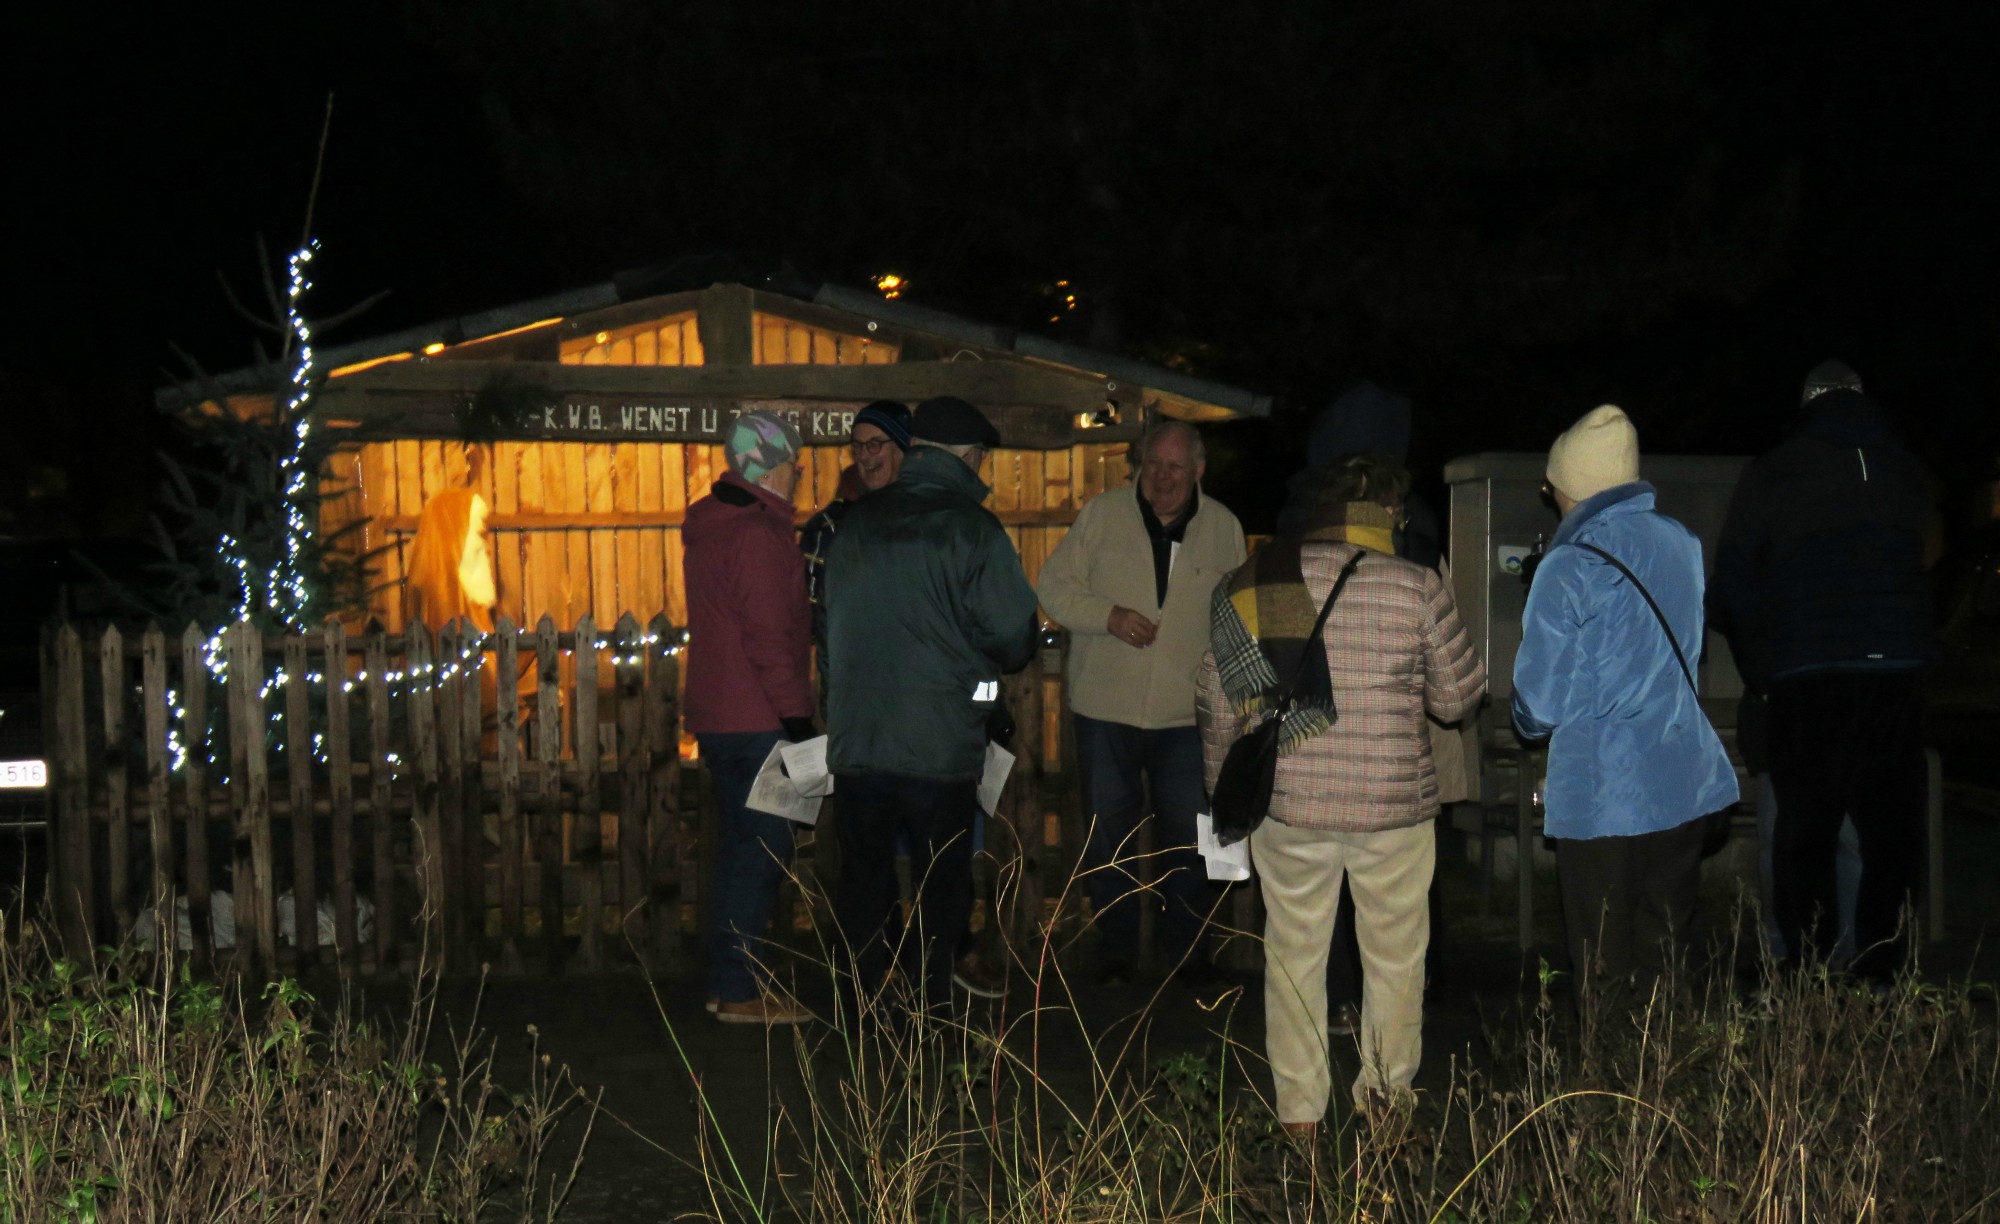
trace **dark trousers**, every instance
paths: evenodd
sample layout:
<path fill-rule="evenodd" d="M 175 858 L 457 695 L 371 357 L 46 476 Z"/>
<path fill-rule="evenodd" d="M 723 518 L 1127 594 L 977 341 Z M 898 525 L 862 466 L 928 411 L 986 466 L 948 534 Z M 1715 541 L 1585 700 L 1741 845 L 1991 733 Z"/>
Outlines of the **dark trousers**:
<path fill-rule="evenodd" d="M 1897 924 L 1916 880 L 1922 845 L 1926 776 L 1922 748 L 1919 678 L 1915 670 L 1822 672 L 1782 679 L 1773 685 L 1769 705 L 1771 773 L 1778 806 L 1774 834 L 1774 899 L 1781 930 L 1794 955 L 1825 957 L 1839 938 L 1836 863 L 1842 819 L 1851 819 L 1859 839 L 1862 871 L 1854 912 L 1855 972 L 1873 976 L 1892 975 L 1903 959 Z"/>
<path fill-rule="evenodd" d="M 1697 893 L 1705 821 L 1697 818 L 1669 829 L 1645 834 L 1584 839 L 1566 838 L 1557 841 L 1557 869 L 1574 980 L 1617 986 L 1632 978 L 1642 996 L 1667 966 L 1668 957 L 1686 950 Z"/>
<path fill-rule="evenodd" d="M 1101 940 L 1099 954 L 1107 968 L 1130 970 L 1139 962 L 1141 906 L 1161 905 L 1165 919 L 1160 934 L 1160 957 L 1168 968 L 1205 958 L 1198 946 L 1204 924 L 1222 892 L 1209 879 L 1197 846 L 1196 816 L 1206 803 L 1201 744 L 1197 727 L 1150 729 L 1074 715 L 1085 819 L 1091 826 L 1082 864 Z M 1148 816 L 1148 785 L 1152 823 L 1152 856 L 1140 859 L 1137 831 Z"/>
<path fill-rule="evenodd" d="M 949 1005 L 952 961 L 972 911 L 972 817 L 977 805 L 976 780 L 942 781 L 892 774 L 839 775 L 834 786 L 835 834 L 842 860 L 834 898 L 834 915 L 850 961 L 850 986 L 866 994 L 878 988 L 898 950 L 920 961 L 925 1006 L 939 1010 Z M 907 839 L 916 926 L 906 933 L 895 920 L 899 893 L 895 864 L 899 835 Z"/>
<path fill-rule="evenodd" d="M 794 825 L 787 819 L 747 808 L 746 802 L 760 766 L 782 736 L 775 732 L 699 734 L 701 756 L 713 782 L 719 817 L 711 920 L 708 992 L 723 1002 L 740 1002 L 758 998 L 768 962 L 762 949 L 777 891 L 794 851 Z"/>

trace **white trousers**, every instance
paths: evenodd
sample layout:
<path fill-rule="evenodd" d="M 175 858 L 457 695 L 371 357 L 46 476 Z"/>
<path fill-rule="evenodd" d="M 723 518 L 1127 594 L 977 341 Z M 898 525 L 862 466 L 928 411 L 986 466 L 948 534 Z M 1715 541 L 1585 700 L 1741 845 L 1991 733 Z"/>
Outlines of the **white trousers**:
<path fill-rule="evenodd" d="M 1251 835 L 1251 850 L 1265 905 L 1265 996 L 1268 1058 L 1274 1075 L 1277 1115 L 1283 1123 L 1318 1122 L 1325 1116 L 1331 1088 L 1327 1026 L 1326 967 L 1343 872 L 1353 896 L 1357 938 L 1364 976 L 1359 1043 L 1363 1067 L 1351 1090 L 1358 1106 L 1370 1089 L 1401 1091 L 1411 1085 L 1420 1061 L 1424 962 L 1430 932 L 1427 894 L 1435 866 L 1435 834 L 1430 823 L 1379 832 L 1353 833 L 1298 829 L 1268 819 Z"/>

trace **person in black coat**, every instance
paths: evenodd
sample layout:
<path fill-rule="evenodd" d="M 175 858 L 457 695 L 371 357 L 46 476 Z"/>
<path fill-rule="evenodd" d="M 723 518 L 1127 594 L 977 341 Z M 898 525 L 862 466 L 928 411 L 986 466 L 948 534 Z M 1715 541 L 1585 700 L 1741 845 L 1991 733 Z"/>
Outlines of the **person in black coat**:
<path fill-rule="evenodd" d="M 1835 859 L 1842 818 L 1851 818 L 1859 835 L 1863 870 L 1854 919 L 1857 973 L 1881 979 L 1900 965 L 1898 923 L 1913 886 L 1920 854 L 1925 775 L 1921 737 L 1920 670 L 1937 652 L 1928 582 L 1926 537 L 1934 502 L 1932 478 L 1844 364 L 1830 360 L 1808 375 L 1799 420 L 1788 438 L 1747 467 L 1732 498 L 1718 550 L 1714 585 L 1716 626 L 1728 637 L 1746 683 L 1767 702 L 1768 749 L 1776 801 L 1773 880 L 1778 923 L 1793 959 L 1830 956 L 1837 938 Z"/>

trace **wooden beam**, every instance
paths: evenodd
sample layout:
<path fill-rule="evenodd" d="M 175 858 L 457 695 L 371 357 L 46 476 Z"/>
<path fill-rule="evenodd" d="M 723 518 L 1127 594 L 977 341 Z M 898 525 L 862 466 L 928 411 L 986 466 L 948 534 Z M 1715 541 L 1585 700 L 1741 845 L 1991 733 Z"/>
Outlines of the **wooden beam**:
<path fill-rule="evenodd" d="M 702 292 L 698 309 L 698 333 L 704 350 L 704 361 L 707 366 L 751 366 L 754 360 L 754 293 L 748 287 L 728 284 L 717 284 Z"/>
<path fill-rule="evenodd" d="M 593 336 L 599 332 L 615 332 L 641 324 L 658 322 L 699 309 L 704 295 L 697 292 L 683 292 L 650 297 L 572 316 L 558 326 L 561 340 L 572 340 L 582 336 Z"/>
<path fill-rule="evenodd" d="M 488 387 L 512 386 L 519 416 L 508 436 L 524 440 L 717 442 L 743 410 L 773 411 L 793 421 L 809 444 L 843 444 L 859 409 L 876 398 L 916 403 L 936 395 L 955 395 L 977 405 L 995 422 L 1007 447 L 1054 450 L 1079 443 L 1130 440 L 1141 428 L 1137 413 L 1125 412 L 1113 427 L 1079 429 L 1077 423 L 1137 389 L 1108 390 L 1102 380 L 1026 363 L 980 362 L 704 367 L 589 366 L 457 361 L 387 365 L 332 382 L 316 398 L 315 416 L 367 438 L 460 438 L 462 408 Z"/>
<path fill-rule="evenodd" d="M 655 366 L 543 365 L 465 360 L 449 362 L 416 361 L 388 363 L 331 381 L 319 394 L 321 398 L 369 395 L 472 395 L 492 385 L 512 384 L 558 397 L 588 397 L 610 408 L 623 396 L 638 399 L 801 401 L 860 401 L 885 398 L 914 403 L 936 395 L 957 395 L 977 405 L 1012 404 L 1081 413 L 1101 408 L 1108 397 L 1103 379 L 1046 365 L 1015 361 L 901 362 L 877 365 Z"/>

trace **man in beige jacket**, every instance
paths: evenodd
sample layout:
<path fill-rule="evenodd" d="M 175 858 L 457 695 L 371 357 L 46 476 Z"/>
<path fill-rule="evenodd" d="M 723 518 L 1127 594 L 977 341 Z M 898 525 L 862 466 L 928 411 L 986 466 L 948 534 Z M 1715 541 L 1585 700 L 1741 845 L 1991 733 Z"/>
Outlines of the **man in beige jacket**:
<path fill-rule="evenodd" d="M 1191 984 L 1202 985 L 1211 974 L 1200 933 L 1219 892 L 1209 883 L 1196 846 L 1195 817 L 1205 804 L 1200 737 L 1195 726 L 1195 679 L 1208 643 L 1208 613 L 1213 588 L 1246 558 L 1242 528 L 1230 510 L 1199 492 L 1205 463 L 1202 441 L 1193 426 L 1170 420 L 1151 427 L 1138 443 L 1138 485 L 1108 491 L 1091 501 L 1041 571 L 1038 594 L 1043 607 L 1071 633 L 1068 674 L 1086 819 L 1092 824 L 1082 864 L 1101 934 L 1099 976 L 1110 985 L 1129 981 L 1139 959 L 1140 907 L 1156 898 L 1165 905 L 1161 959 Z M 1137 831 L 1145 820 L 1149 787 L 1153 822 L 1153 856 L 1139 860 Z"/>

